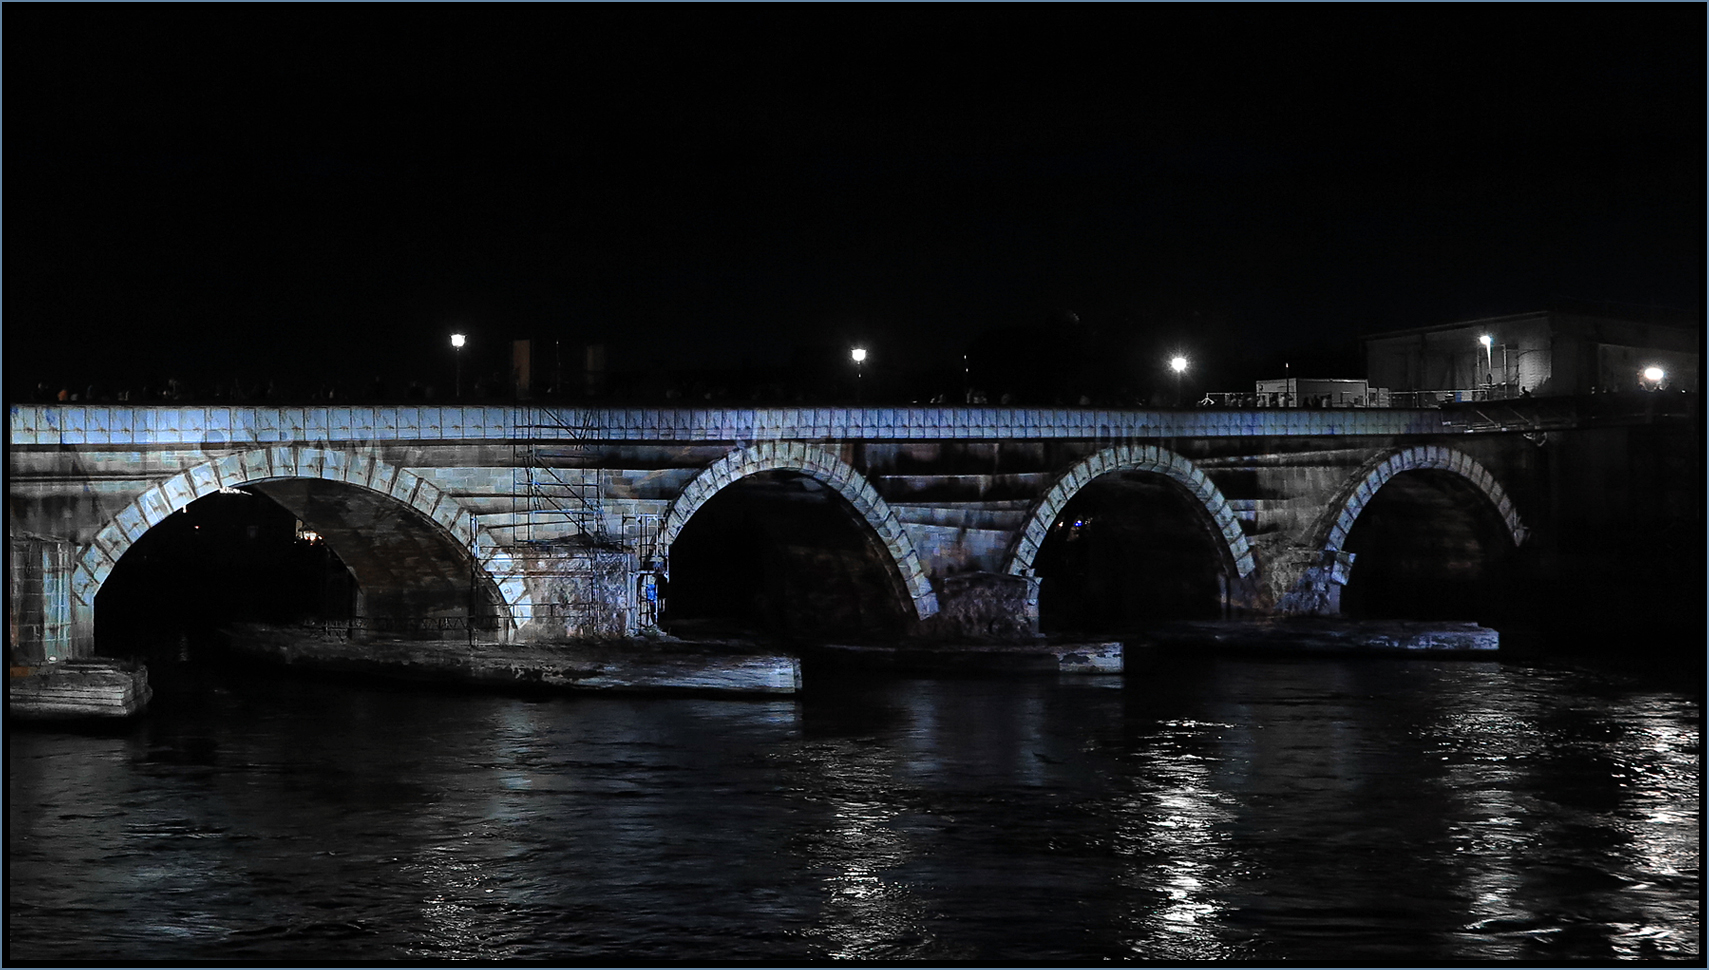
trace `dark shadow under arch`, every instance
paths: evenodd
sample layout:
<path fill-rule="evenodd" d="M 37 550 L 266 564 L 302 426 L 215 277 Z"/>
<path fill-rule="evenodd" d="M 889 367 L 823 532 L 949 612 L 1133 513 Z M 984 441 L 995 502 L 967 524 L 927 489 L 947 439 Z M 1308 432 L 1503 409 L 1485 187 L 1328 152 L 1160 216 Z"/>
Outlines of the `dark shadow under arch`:
<path fill-rule="evenodd" d="M 751 474 L 723 488 L 697 509 L 670 546 L 670 577 L 661 624 L 670 633 L 687 636 L 762 635 L 795 639 L 858 640 L 892 637 L 903 631 L 912 611 L 912 602 L 903 602 L 886 549 L 867 522 L 837 491 L 807 475 L 784 469 Z"/>
<path fill-rule="evenodd" d="M 114 656 L 177 655 L 186 643 L 200 652 L 218 644 L 217 631 L 233 623 L 252 622 L 289 625 L 309 621 L 341 623 L 360 616 L 371 630 L 420 633 L 419 619 L 474 616 L 491 626 L 499 615 L 498 594 L 490 579 L 471 571 L 469 555 L 428 518 L 389 495 L 337 481 L 286 478 L 208 494 L 161 519 L 130 544 L 96 592 L 93 611 L 95 651 Z"/>
<path fill-rule="evenodd" d="M 1033 567 L 1040 580 L 1039 613 L 1041 632 L 1105 634 L 1135 630 L 1160 621 L 1215 618 L 1223 614 L 1226 591 L 1226 552 L 1220 536 L 1200 501 L 1180 484 L 1162 474 L 1128 471 L 1105 474 L 1084 485 L 1068 502 L 1052 524 Z"/>
<path fill-rule="evenodd" d="M 1348 532 L 1343 548 L 1356 556 L 1340 599 L 1343 614 L 1356 619 L 1403 619 L 1501 622 L 1523 605 L 1512 602 L 1512 568 L 1517 550 L 1503 518 L 1477 485 L 1455 472 L 1431 467 L 1398 472 L 1369 498 Z"/>

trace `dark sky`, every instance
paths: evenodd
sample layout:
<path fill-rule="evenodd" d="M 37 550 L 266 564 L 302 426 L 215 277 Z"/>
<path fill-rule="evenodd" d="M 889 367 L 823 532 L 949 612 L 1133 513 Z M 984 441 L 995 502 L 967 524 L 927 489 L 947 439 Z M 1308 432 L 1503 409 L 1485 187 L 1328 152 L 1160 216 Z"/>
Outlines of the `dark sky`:
<path fill-rule="evenodd" d="M 1327 361 L 1365 332 L 1540 308 L 1558 297 L 1699 309 L 1704 257 L 1704 6 L 966 6 L 158 6 L 8 5 L 5 12 L 5 357 L 7 381 L 132 381 L 297 368 L 344 374 L 446 368 L 452 329 L 471 333 L 470 361 L 497 361 L 513 338 L 608 343 L 614 368 L 788 360 L 799 344 L 867 342 L 884 361 L 950 359 L 996 327 L 1008 338 L 1068 325 L 1150 334 L 1231 380 L 1315 353 Z"/>

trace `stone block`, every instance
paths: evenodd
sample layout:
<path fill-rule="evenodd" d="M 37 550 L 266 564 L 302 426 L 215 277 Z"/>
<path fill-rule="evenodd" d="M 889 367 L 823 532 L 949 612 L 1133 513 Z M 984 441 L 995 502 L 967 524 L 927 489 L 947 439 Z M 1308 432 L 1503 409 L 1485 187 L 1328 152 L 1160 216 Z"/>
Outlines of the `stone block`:
<path fill-rule="evenodd" d="M 349 484 L 366 485 L 370 474 L 372 461 L 370 456 L 362 454 L 350 454 L 340 469 L 342 480 Z"/>
<path fill-rule="evenodd" d="M 151 524 L 144 519 L 142 511 L 136 504 L 132 503 L 121 509 L 115 517 L 115 522 L 126 538 L 126 545 L 133 543 L 145 533 Z"/>
<path fill-rule="evenodd" d="M 420 483 L 419 477 L 406 470 L 397 470 L 391 483 L 389 491 L 392 496 L 408 504 L 412 503 L 415 496 L 415 491 Z"/>
<path fill-rule="evenodd" d="M 104 525 L 96 535 L 94 543 L 96 548 L 101 549 L 108 558 L 115 560 L 121 555 L 129 543 L 127 536 L 115 519 Z"/>
<path fill-rule="evenodd" d="M 191 479 L 189 472 L 185 472 L 168 479 L 164 486 L 167 500 L 171 508 L 176 509 L 185 507 L 197 497 L 194 484 Z"/>
<path fill-rule="evenodd" d="M 9 414 L 9 440 L 15 445 L 38 444 L 38 432 L 33 420 L 36 408 L 13 406 Z"/>
<path fill-rule="evenodd" d="M 281 441 L 281 416 L 279 410 L 268 408 L 253 409 L 256 440 L 272 442 Z"/>
<path fill-rule="evenodd" d="M 1054 521 L 1055 513 L 1051 513 L 1047 519 L 1045 515 L 1030 520 L 1022 534 L 1027 542 L 1031 544 L 1034 549 L 1041 547 L 1047 536 L 1050 522 Z"/>
<path fill-rule="evenodd" d="M 377 435 L 379 428 L 379 423 L 376 419 L 376 409 L 369 407 L 352 407 L 351 412 L 351 433 L 359 440 L 373 440 Z"/>
<path fill-rule="evenodd" d="M 845 495 L 858 513 L 870 519 L 874 513 L 874 500 L 878 497 L 870 489 L 854 491 L 850 493 L 845 492 Z"/>
<path fill-rule="evenodd" d="M 439 491 L 429 514 L 431 519 L 455 534 L 459 526 L 463 524 L 466 533 L 466 519 L 459 504 L 444 492 Z M 461 541 L 466 545 L 467 539 L 466 534 Z"/>
<path fill-rule="evenodd" d="M 100 587 L 110 573 L 113 565 L 110 560 L 103 559 L 101 565 L 94 572 L 81 563 L 72 573 L 70 579 L 70 593 L 81 602 L 92 605 Z"/>
<path fill-rule="evenodd" d="M 269 461 L 272 477 L 295 477 L 297 473 L 297 449 L 289 446 L 282 446 L 269 449 Z"/>
<path fill-rule="evenodd" d="M 271 477 L 271 470 L 268 463 L 268 453 L 262 449 L 256 449 L 243 453 L 240 457 L 241 476 L 240 481 L 248 481 L 264 479 Z"/>

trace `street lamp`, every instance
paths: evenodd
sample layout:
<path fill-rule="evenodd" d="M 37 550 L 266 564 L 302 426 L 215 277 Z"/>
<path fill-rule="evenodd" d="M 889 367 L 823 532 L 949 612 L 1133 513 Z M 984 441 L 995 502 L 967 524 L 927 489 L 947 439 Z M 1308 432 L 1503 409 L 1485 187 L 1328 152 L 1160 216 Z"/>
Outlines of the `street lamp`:
<path fill-rule="evenodd" d="M 1666 376 L 1665 370 L 1659 366 L 1653 365 L 1649 365 L 1640 373 L 1643 380 L 1649 384 L 1652 389 L 1659 389 Z"/>
<path fill-rule="evenodd" d="M 1175 403 L 1178 408 L 1181 403 L 1181 396 L 1182 376 L 1187 368 L 1189 362 L 1184 356 L 1176 355 L 1169 362 L 1169 366 L 1175 374 L 1176 390 Z"/>
<path fill-rule="evenodd" d="M 861 403 L 861 393 L 863 364 L 868 352 L 863 348 L 858 346 L 851 349 L 851 359 L 855 362 L 857 369 L 857 405 Z"/>
<path fill-rule="evenodd" d="M 1485 334 L 1479 337 L 1479 341 L 1486 351 L 1486 379 L 1485 383 L 1494 383 L 1491 372 L 1493 368 L 1492 357 L 1492 353 L 1493 339 L 1491 335 Z"/>
<path fill-rule="evenodd" d="M 461 350 L 466 341 L 465 335 L 461 333 L 452 333 L 451 338 L 451 344 L 455 350 L 456 370 L 455 396 L 460 399 L 460 368 Z"/>

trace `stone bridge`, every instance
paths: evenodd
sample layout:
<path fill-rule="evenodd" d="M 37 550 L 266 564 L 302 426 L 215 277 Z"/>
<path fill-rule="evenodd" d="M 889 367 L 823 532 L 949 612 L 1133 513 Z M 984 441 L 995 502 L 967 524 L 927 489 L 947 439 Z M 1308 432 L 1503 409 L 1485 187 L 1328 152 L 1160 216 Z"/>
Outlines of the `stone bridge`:
<path fill-rule="evenodd" d="M 1142 616 L 1335 614 L 1363 556 L 1381 560 L 1383 544 L 1411 543 L 1411 559 L 1441 558 L 1439 574 L 1465 573 L 1528 542 L 1528 500 L 1540 494 L 1534 427 L 1471 427 L 1440 410 L 1127 410 L 983 408 L 561 409 L 517 406 L 188 407 L 12 406 L 9 416 L 10 631 L 15 657 L 73 658 L 91 651 L 101 588 L 133 542 L 194 501 L 231 489 L 266 495 L 324 537 L 355 579 L 363 618 L 478 623 L 506 641 L 645 634 L 663 624 L 727 617 L 799 633 L 942 637 L 1024 636 L 1044 627 L 1120 626 Z"/>

